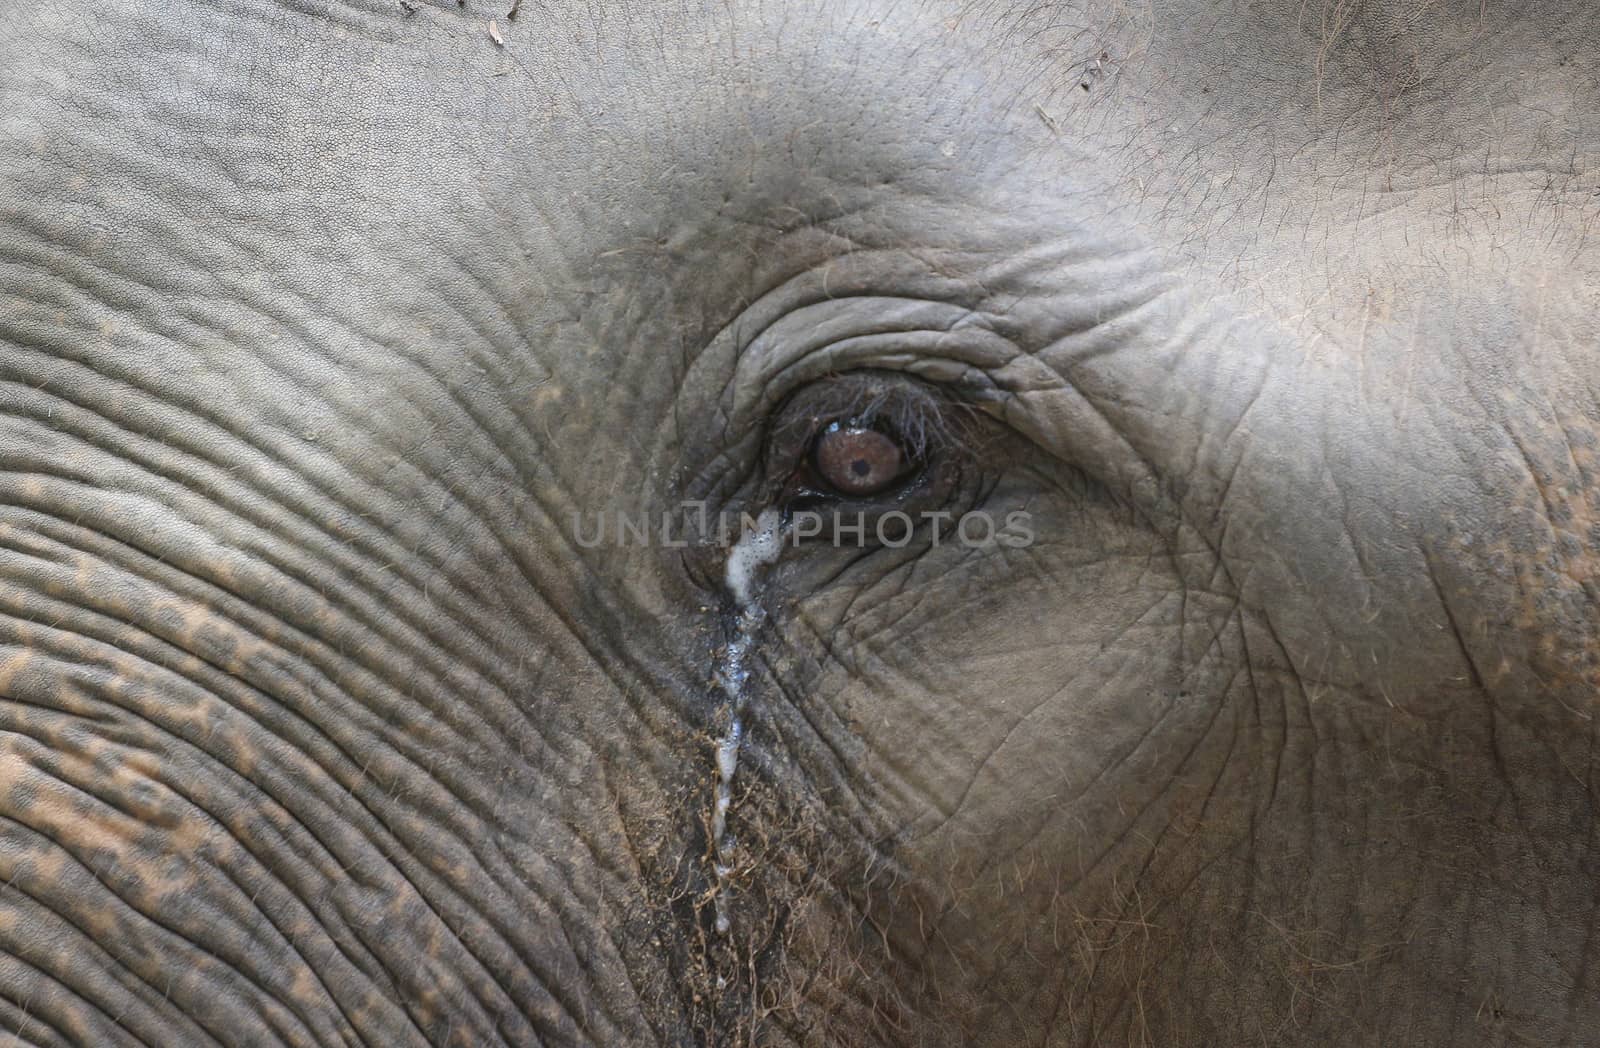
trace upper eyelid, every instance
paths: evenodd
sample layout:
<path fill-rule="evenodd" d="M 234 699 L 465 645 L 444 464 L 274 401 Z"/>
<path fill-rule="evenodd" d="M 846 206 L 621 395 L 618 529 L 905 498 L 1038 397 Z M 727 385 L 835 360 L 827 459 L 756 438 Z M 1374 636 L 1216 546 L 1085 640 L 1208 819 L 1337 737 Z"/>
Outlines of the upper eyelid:
<path fill-rule="evenodd" d="M 950 416 L 950 398 L 921 380 L 909 376 L 864 372 L 820 380 L 836 390 L 815 392 L 819 383 L 813 383 L 793 396 L 776 414 L 778 432 L 787 429 L 783 416 L 798 409 L 800 417 L 789 422 L 792 426 L 809 415 L 808 440 L 812 440 L 834 422 L 849 421 L 882 429 L 899 439 L 918 455 L 955 437 L 956 426 Z M 808 393 L 819 398 L 808 402 Z"/>

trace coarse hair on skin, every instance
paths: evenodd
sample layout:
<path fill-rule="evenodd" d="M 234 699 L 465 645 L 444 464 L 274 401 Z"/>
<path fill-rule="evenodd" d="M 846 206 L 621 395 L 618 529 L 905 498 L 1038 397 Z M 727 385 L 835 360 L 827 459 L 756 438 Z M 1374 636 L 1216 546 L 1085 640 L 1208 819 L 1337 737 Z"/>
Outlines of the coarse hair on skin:
<path fill-rule="evenodd" d="M 827 376 L 796 393 L 780 411 L 773 433 L 773 443 L 781 447 L 807 441 L 835 420 L 851 426 L 878 429 L 898 439 L 909 458 L 924 459 L 945 451 L 970 449 L 976 432 L 974 409 L 909 376 L 885 372 L 861 371 Z"/>

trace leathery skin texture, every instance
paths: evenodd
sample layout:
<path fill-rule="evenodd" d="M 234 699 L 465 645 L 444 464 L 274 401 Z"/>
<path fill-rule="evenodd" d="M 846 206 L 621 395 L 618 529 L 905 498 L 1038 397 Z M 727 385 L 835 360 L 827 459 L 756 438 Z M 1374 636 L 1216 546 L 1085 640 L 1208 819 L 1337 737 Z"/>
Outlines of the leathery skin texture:
<path fill-rule="evenodd" d="M 725 4 L 418 0 L 16 0 L 0 8 L 0 1041 L 30 1045 L 1600 1045 L 1595 745 L 1600 659 L 1600 7 L 1574 0 L 1063 0 L 1049 3 L 742 0 Z M 744 514 L 765 530 L 717 538 L 702 518 Z M 867 435 L 819 457 L 816 442 L 832 426 Z M 800 536 L 803 511 L 834 522 Z"/>

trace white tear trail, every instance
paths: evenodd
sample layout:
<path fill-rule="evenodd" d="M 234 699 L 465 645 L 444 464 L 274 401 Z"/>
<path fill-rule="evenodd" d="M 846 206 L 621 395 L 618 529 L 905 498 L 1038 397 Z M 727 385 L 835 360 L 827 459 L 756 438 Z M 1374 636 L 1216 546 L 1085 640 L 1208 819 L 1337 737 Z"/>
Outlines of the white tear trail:
<path fill-rule="evenodd" d="M 738 609 L 733 637 L 718 656 L 714 676 L 729 708 L 729 726 L 716 748 L 717 781 L 711 831 L 717 884 L 714 898 L 716 931 L 725 935 L 731 928 L 726 902 L 728 877 L 733 873 L 733 840 L 727 833 L 727 818 L 732 801 L 732 786 L 743 736 L 742 714 L 746 703 L 750 671 L 746 665 L 755 636 L 765 618 L 765 611 L 759 602 L 758 575 L 762 569 L 776 560 L 782 548 L 783 528 L 781 512 L 769 507 L 758 516 L 754 530 L 742 536 L 729 553 L 725 571 L 725 584 Z"/>
<path fill-rule="evenodd" d="M 754 598 L 755 575 L 757 570 L 773 562 L 781 552 L 782 538 L 782 519 L 780 511 L 774 507 L 768 507 L 757 517 L 754 529 L 741 537 L 730 552 L 725 571 L 725 583 L 736 604 L 742 611 L 750 607 Z"/>

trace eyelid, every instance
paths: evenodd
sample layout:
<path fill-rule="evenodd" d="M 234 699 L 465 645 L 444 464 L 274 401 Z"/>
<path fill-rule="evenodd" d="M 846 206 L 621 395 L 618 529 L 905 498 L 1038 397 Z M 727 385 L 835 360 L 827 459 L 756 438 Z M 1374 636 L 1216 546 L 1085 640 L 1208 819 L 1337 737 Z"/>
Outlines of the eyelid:
<path fill-rule="evenodd" d="M 970 412 L 961 410 L 944 390 L 920 378 L 895 372 L 859 371 L 834 375 L 813 381 L 791 394 L 774 412 L 767 427 L 763 461 L 767 498 L 776 500 L 813 499 L 860 504 L 867 511 L 873 503 L 899 502 L 915 496 L 930 481 L 943 490 L 943 461 L 956 462 L 969 440 Z M 853 494 L 823 482 L 815 460 L 817 440 L 833 425 L 856 424 L 883 432 L 897 442 L 907 466 L 888 487 L 869 493 Z"/>

